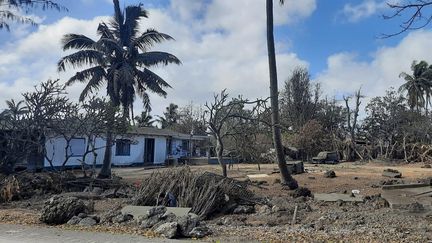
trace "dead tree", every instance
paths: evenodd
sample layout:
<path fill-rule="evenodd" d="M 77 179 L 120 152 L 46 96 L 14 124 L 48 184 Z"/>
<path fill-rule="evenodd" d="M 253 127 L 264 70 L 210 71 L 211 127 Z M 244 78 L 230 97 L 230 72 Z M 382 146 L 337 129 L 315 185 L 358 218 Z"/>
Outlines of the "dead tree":
<path fill-rule="evenodd" d="M 394 3 L 388 3 L 389 8 L 394 11 L 389 15 L 383 15 L 383 19 L 394 19 L 403 16 L 408 16 L 406 20 L 405 18 L 399 26 L 400 30 L 394 33 L 390 34 L 383 34 L 382 37 L 387 38 L 395 36 L 411 30 L 417 30 L 425 27 L 430 24 L 432 20 L 432 16 L 426 9 L 432 6 L 432 1 L 420 0 L 414 1 L 398 1 Z"/>
<path fill-rule="evenodd" d="M 224 138 L 235 135 L 242 131 L 238 128 L 242 125 L 242 123 L 254 120 L 260 120 L 259 116 L 254 116 L 251 114 L 259 113 L 265 105 L 266 104 L 266 100 L 249 101 L 244 99 L 240 96 L 238 98 L 228 101 L 229 96 L 225 89 L 219 94 L 215 94 L 213 102 L 209 104 L 208 101 L 205 105 L 206 110 L 203 115 L 203 120 L 208 128 L 210 133 L 216 141 L 216 152 L 219 163 L 222 169 L 223 176 L 227 176 L 227 167 L 223 159 L 224 147 Z M 246 105 L 252 106 L 251 110 L 243 110 Z"/>
<path fill-rule="evenodd" d="M 347 129 L 348 135 L 346 139 L 346 160 L 351 161 L 355 160 L 356 154 L 362 159 L 363 159 L 361 155 L 357 152 L 356 147 L 356 135 L 358 118 L 359 114 L 359 110 L 361 103 L 360 99 L 364 96 L 361 95 L 361 89 L 359 89 L 355 94 L 354 96 L 355 100 L 355 107 L 352 111 L 349 105 L 349 100 L 353 97 L 347 96 L 349 97 L 345 96 L 343 98 L 345 102 L 346 110 L 346 115 Z"/>

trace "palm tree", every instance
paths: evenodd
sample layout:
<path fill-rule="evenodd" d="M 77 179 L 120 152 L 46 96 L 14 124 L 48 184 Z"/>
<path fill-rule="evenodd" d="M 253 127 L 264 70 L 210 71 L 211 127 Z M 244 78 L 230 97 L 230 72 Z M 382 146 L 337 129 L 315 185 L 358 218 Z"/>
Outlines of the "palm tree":
<path fill-rule="evenodd" d="M 129 113 L 133 110 L 133 105 L 137 93 L 142 99 L 145 106 L 149 106 L 148 92 L 152 92 L 165 97 L 167 95 L 165 88 L 172 87 L 164 80 L 148 68 L 156 65 L 180 64 L 180 60 L 175 56 L 169 53 L 157 51 L 149 51 L 154 44 L 167 40 L 173 40 L 170 36 L 150 28 L 141 34 L 139 30 L 140 19 L 148 17 L 147 11 L 143 9 L 142 5 L 128 6 L 122 11 L 119 6 L 119 0 L 114 0 L 114 15 L 108 24 L 102 22 L 96 30 L 100 37 L 96 42 L 88 37 L 78 34 L 66 34 L 62 41 L 64 50 L 77 49 L 75 53 L 63 57 L 58 64 L 59 71 L 64 71 L 66 66 L 79 67 L 86 66 L 87 68 L 77 73 L 68 80 L 66 85 L 71 85 L 76 82 L 82 82 L 87 83 L 80 96 L 80 100 L 84 100 L 87 95 L 106 85 L 107 93 L 114 107 L 123 107 L 123 116 L 130 117 Z M 111 173 L 111 152 L 112 142 L 112 135 L 114 116 L 112 115 L 107 127 L 107 138 L 103 166 L 98 177 L 109 177 Z"/>
<path fill-rule="evenodd" d="M 411 66 L 411 70 L 414 71 L 412 75 L 403 72 L 398 76 L 404 78 L 406 82 L 399 87 L 399 92 L 407 92 L 408 100 L 408 104 L 411 110 L 417 109 L 415 110 L 420 113 L 420 108 L 425 108 L 427 114 L 428 106 L 430 102 L 432 91 L 432 69 L 425 60 L 418 63 L 414 60 Z"/>
<path fill-rule="evenodd" d="M 8 107 L 5 111 L 1 112 L 4 116 L 12 118 L 15 122 L 21 115 L 28 113 L 28 107 L 24 105 L 23 107 L 24 101 L 15 102 L 15 100 L 13 99 L 5 101 Z"/>
<path fill-rule="evenodd" d="M 298 183 L 290 174 L 287 167 L 285 157 L 284 150 L 282 145 L 279 119 L 278 94 L 277 75 L 276 62 L 274 41 L 273 24 L 273 0 L 266 0 L 267 29 L 267 41 L 269 64 L 270 86 L 271 116 L 272 125 L 273 141 L 275 147 L 278 163 L 279 168 L 281 173 L 281 178 L 282 184 L 287 185 L 290 189 L 294 189 L 298 188 Z M 280 4 L 284 4 L 284 0 L 279 0 Z"/>
<path fill-rule="evenodd" d="M 138 124 L 136 125 L 139 127 L 152 127 L 155 121 L 151 115 L 147 111 L 143 111 L 140 116 L 136 116 L 135 119 L 136 120 Z"/>

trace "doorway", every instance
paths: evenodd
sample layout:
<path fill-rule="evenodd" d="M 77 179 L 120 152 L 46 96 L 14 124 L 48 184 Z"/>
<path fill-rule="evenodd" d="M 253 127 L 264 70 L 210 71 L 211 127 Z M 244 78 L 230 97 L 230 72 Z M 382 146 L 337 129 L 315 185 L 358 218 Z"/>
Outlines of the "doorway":
<path fill-rule="evenodd" d="M 144 152 L 144 165 L 150 165 L 154 164 L 155 143 L 155 139 L 153 138 L 147 138 L 145 139 Z"/>

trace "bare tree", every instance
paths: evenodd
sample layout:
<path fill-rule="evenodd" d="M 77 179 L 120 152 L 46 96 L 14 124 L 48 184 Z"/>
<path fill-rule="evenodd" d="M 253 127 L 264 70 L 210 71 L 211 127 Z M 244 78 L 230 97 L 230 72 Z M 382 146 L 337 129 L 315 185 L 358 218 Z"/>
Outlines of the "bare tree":
<path fill-rule="evenodd" d="M 354 110 L 351 109 L 349 105 L 349 101 L 352 97 L 348 96 L 348 97 L 344 96 L 343 98 L 345 102 L 346 110 L 346 115 L 347 129 L 348 135 L 346 141 L 347 150 L 346 151 L 346 157 L 348 161 L 353 161 L 356 157 L 355 153 L 356 154 L 360 156 L 356 150 L 355 146 L 356 144 L 356 132 L 358 128 L 357 125 L 359 113 L 360 109 L 361 101 L 360 99 L 365 97 L 361 95 L 361 89 L 360 89 L 355 93 L 354 97 L 355 101 L 355 106 Z"/>
<path fill-rule="evenodd" d="M 407 31 L 420 29 L 425 27 L 430 24 L 432 20 L 432 16 L 430 12 L 427 12 L 427 9 L 432 5 L 432 1 L 420 0 L 416 0 L 414 1 L 397 1 L 394 3 L 387 3 L 388 7 L 393 10 L 393 13 L 389 15 L 383 15 L 384 19 L 393 19 L 405 16 L 409 16 L 399 24 L 400 30 L 394 33 L 390 34 L 382 34 L 384 38 L 392 37 L 403 33 Z"/>
<path fill-rule="evenodd" d="M 208 101 L 205 105 L 206 110 L 203 115 L 203 119 L 209 130 L 216 142 L 216 154 L 224 176 L 227 176 L 227 167 L 223 159 L 224 149 L 224 139 L 242 132 L 239 128 L 243 123 L 253 120 L 258 120 L 260 119 L 259 115 L 254 117 L 252 114 L 258 113 L 266 104 L 266 100 L 249 101 L 244 99 L 240 96 L 236 99 L 228 100 L 229 94 L 224 90 L 219 94 L 215 94 L 213 102 L 209 104 Z M 253 106 L 250 110 L 246 110 L 242 109 L 247 105 Z"/>

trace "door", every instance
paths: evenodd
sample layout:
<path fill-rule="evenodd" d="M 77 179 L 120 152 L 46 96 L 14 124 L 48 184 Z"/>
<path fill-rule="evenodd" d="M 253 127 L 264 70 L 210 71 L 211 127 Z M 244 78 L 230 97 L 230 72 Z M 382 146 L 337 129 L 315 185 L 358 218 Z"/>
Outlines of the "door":
<path fill-rule="evenodd" d="M 150 165 L 154 164 L 155 143 L 155 139 L 153 138 L 146 138 L 145 141 L 144 158 L 144 165 Z"/>

